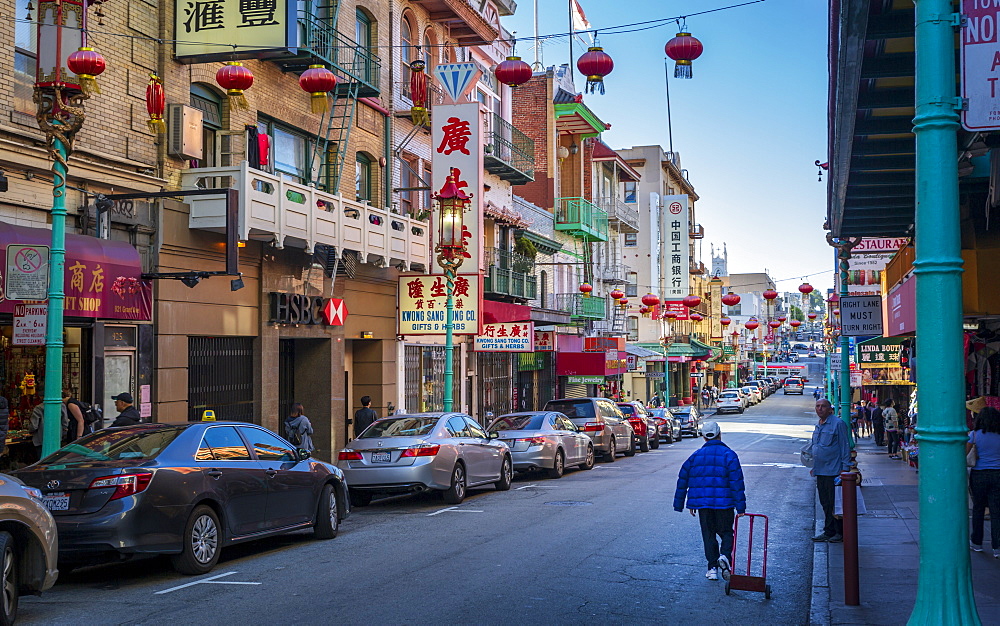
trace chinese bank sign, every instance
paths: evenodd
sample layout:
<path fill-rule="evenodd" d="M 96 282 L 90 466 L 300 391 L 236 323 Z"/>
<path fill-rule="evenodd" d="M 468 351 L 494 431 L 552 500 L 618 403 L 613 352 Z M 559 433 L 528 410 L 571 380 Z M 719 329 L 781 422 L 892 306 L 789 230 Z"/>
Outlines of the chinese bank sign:
<path fill-rule="evenodd" d="M 444 275 L 405 275 L 399 277 L 398 292 L 399 314 L 398 323 L 400 335 L 445 335 L 447 284 Z M 456 277 L 455 283 L 453 316 L 454 334 L 461 335 L 474 335 L 479 334 L 480 275 L 476 274 L 461 274 Z"/>
<path fill-rule="evenodd" d="M 237 58 L 260 57 L 261 53 L 286 51 L 297 46 L 296 2 L 289 0 L 176 0 L 175 5 L 175 57 L 192 62 L 202 62 L 212 60 L 231 60 Z"/>
<path fill-rule="evenodd" d="M 662 197 L 661 216 L 664 236 L 662 244 L 664 264 L 666 269 L 665 284 L 665 293 L 667 300 L 676 297 L 684 298 L 689 295 L 690 261 L 689 234 L 689 199 L 687 195 L 667 195 Z"/>

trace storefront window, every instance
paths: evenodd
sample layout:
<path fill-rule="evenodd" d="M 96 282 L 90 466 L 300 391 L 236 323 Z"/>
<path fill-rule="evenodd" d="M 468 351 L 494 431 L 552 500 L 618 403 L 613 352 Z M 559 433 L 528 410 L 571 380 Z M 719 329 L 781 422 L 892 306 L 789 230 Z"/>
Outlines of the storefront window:
<path fill-rule="evenodd" d="M 486 412 L 491 412 L 496 416 L 512 412 L 516 409 L 513 402 L 511 381 L 514 380 L 514 360 L 511 353 L 496 353 L 478 352 L 476 356 L 479 381 L 477 404 L 479 421 L 486 421 Z"/>
<path fill-rule="evenodd" d="M 412 345 L 405 347 L 404 355 L 405 369 L 404 410 L 408 413 L 435 411 L 443 411 L 443 389 L 445 350 L 444 346 L 420 346 Z M 453 388 L 454 410 L 460 410 L 460 381 L 461 381 L 458 349 L 455 351 L 455 375 L 453 379 Z"/>
<path fill-rule="evenodd" d="M 15 36 L 14 59 L 14 81 L 13 90 L 15 111 L 34 114 L 36 107 L 32 100 L 33 86 L 35 80 L 37 47 L 36 35 L 37 27 L 35 22 L 22 19 L 14 19 Z M 15 15 L 19 17 L 27 15 L 30 0 L 16 0 Z"/>

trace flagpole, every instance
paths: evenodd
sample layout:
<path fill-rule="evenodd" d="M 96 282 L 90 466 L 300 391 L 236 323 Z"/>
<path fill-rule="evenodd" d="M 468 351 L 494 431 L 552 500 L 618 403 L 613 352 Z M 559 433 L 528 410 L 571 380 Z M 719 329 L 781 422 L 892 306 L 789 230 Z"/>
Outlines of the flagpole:
<path fill-rule="evenodd" d="M 575 38 L 573 19 L 573 4 L 574 0 L 568 0 L 568 8 L 569 30 L 570 35 L 569 38 L 569 73 L 571 80 L 574 78 L 574 72 L 573 67 L 574 61 L 573 42 L 574 36 Z"/>
<path fill-rule="evenodd" d="M 665 83 L 666 105 L 666 110 L 667 116 L 669 149 L 672 156 L 674 151 L 673 146 L 672 133 L 671 107 L 669 89 L 669 61 L 666 57 L 664 60 L 665 68 Z"/>
<path fill-rule="evenodd" d="M 534 0 L 533 3 L 534 31 L 534 63 L 533 70 L 538 71 L 542 69 L 540 50 L 541 43 L 538 37 L 539 20 L 538 11 L 538 0 Z"/>

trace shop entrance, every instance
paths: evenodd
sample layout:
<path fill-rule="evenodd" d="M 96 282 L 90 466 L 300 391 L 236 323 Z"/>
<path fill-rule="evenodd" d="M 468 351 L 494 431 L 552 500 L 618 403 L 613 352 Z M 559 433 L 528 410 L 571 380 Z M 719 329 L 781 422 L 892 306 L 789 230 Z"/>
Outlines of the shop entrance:
<path fill-rule="evenodd" d="M 286 417 L 290 415 L 291 405 L 295 401 L 295 339 L 279 339 L 278 372 L 279 423 Z"/>
<path fill-rule="evenodd" d="M 135 379 L 136 357 L 134 350 L 130 351 L 119 350 L 112 352 L 106 352 L 104 359 L 104 395 L 102 399 L 105 424 L 113 422 L 117 415 L 112 397 L 124 392 L 132 394 L 138 409 L 139 399 L 135 397 L 137 391 L 134 386 Z"/>

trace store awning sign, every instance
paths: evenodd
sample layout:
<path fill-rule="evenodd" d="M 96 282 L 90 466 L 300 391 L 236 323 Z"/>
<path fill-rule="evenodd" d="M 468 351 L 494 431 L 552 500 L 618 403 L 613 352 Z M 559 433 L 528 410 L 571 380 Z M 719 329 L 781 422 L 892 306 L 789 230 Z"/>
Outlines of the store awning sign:
<path fill-rule="evenodd" d="M 45 338 L 47 326 L 47 305 L 25 305 L 16 305 L 14 312 L 12 340 L 13 345 L 25 346 L 32 345 L 45 345 Z"/>
<path fill-rule="evenodd" d="M 879 335 L 883 334 L 882 313 L 882 298 L 878 296 L 845 296 L 841 298 L 839 303 L 842 335 L 850 337 Z"/>
<path fill-rule="evenodd" d="M 858 360 L 861 367 L 899 367 L 903 339 L 879 338 L 859 343 L 857 347 Z"/>
<path fill-rule="evenodd" d="M 475 336 L 474 350 L 486 352 L 533 352 L 534 324 L 530 322 L 514 322 L 512 323 L 500 323 L 484 324 L 481 334 Z"/>
<path fill-rule="evenodd" d="M 13 300 L 32 300 L 39 301 L 46 300 L 48 296 L 48 289 L 49 247 L 41 245 L 8 245 L 6 253 L 6 297 Z"/>
<path fill-rule="evenodd" d="M 570 384 L 603 384 L 605 381 L 605 376 L 568 376 L 566 381 Z"/>

